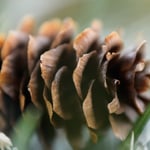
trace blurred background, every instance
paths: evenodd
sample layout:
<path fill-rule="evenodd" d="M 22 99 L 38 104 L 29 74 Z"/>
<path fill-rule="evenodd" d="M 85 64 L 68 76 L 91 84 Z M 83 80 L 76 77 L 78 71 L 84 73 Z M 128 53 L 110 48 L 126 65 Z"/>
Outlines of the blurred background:
<path fill-rule="evenodd" d="M 147 50 L 148 58 L 150 55 L 149 49 L 150 41 L 150 0 L 37 0 L 0 0 L 0 33 L 6 33 L 10 30 L 15 29 L 18 24 L 24 16 L 29 15 L 33 15 L 36 20 L 37 28 L 43 21 L 48 20 L 54 18 L 60 18 L 71 17 L 77 21 L 79 26 L 79 31 L 88 26 L 93 19 L 99 19 L 103 22 L 103 26 L 102 37 L 104 37 L 109 33 L 114 30 L 119 30 L 122 34 L 123 38 L 125 42 L 125 47 L 131 46 L 139 40 L 146 39 L 147 43 Z M 103 149 L 115 150 L 118 145 L 121 142 L 113 136 L 111 129 L 96 145 L 92 145 L 92 149 L 99 149 L 105 150 Z M 65 140 L 60 130 L 59 135 L 60 139 L 55 143 L 54 148 L 56 150 L 62 149 L 67 150 L 71 150 L 71 148 Z M 38 143 L 35 135 L 32 139 L 34 142 Z M 37 149 L 41 150 L 40 149 L 40 145 L 37 144 Z M 90 143 L 87 149 L 91 149 Z M 31 149 L 33 149 L 33 144 L 31 144 Z"/>
<path fill-rule="evenodd" d="M 119 30 L 123 31 L 123 37 L 127 43 L 131 44 L 137 40 L 142 38 L 150 41 L 149 33 L 150 34 L 149 28 L 150 24 L 150 0 L 125 0 L 127 1 L 119 0 L 114 1 L 110 0 L 37 0 L 39 1 L 33 0 L 12 0 L 14 1 L 6 0 L 0 0 L 0 31 L 6 32 L 11 29 L 16 28 L 16 27 L 23 16 L 28 15 L 33 15 L 36 19 L 38 25 L 43 21 L 48 19 L 60 17 L 59 18 L 71 17 L 76 20 L 79 24 L 80 30 L 89 25 L 90 21 L 96 18 L 102 20 L 103 24 L 103 36 L 104 36 L 113 30 Z"/>
<path fill-rule="evenodd" d="M 68 16 L 73 18 L 79 22 L 81 29 L 89 24 L 92 19 L 98 18 L 103 21 L 104 29 L 104 34 L 108 33 L 113 30 L 119 29 L 120 28 L 124 30 L 125 34 L 128 38 L 125 40 L 132 39 L 133 35 L 135 40 L 136 34 L 141 34 L 147 39 L 150 32 L 149 29 L 150 22 L 149 18 L 150 14 L 150 0 L 125 0 L 127 1 L 119 0 L 114 1 L 110 0 L 37 0 L 39 1 L 33 0 L 11 0 L 13 1 L 7 0 L 0 0 L 0 21 L 1 31 L 8 31 L 8 29 L 15 28 L 18 23 L 22 18 L 24 16 L 28 14 L 33 15 L 36 19 L 38 24 L 45 20 L 55 17 L 63 18 Z"/>

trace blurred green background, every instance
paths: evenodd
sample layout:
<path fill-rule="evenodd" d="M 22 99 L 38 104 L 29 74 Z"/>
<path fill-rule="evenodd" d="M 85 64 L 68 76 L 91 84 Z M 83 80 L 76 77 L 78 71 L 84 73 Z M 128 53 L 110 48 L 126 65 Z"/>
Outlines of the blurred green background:
<path fill-rule="evenodd" d="M 127 1 L 119 0 L 78 0 L 36 0 L 0 0 L 0 14 L 2 29 L 6 31 L 11 28 L 16 26 L 23 16 L 27 14 L 32 14 L 36 18 L 38 23 L 46 19 L 50 19 L 54 17 L 59 17 L 63 18 L 67 16 L 70 16 L 77 20 L 82 27 L 86 26 L 92 19 L 96 18 L 100 18 L 104 23 L 105 30 L 110 30 L 118 28 L 123 28 L 128 31 L 131 31 L 128 33 L 130 36 L 131 32 L 137 33 L 140 32 L 145 34 L 147 37 L 148 33 L 147 33 L 150 24 L 149 20 L 150 10 L 150 0 L 125 0 Z"/>
<path fill-rule="evenodd" d="M 149 43 L 150 39 L 150 33 L 149 29 L 150 25 L 150 0 L 92 0 L 37 0 L 0 0 L 0 32 L 4 31 L 6 32 L 11 29 L 15 28 L 18 23 L 22 18 L 24 16 L 28 14 L 33 15 L 36 19 L 38 26 L 42 21 L 56 17 L 62 18 L 69 17 L 73 17 L 77 21 L 78 21 L 80 26 L 80 30 L 89 25 L 92 20 L 96 18 L 103 20 L 103 38 L 107 34 L 113 30 L 122 30 L 124 39 L 127 44 L 131 44 L 136 41 L 140 39 L 146 39 Z"/>
<path fill-rule="evenodd" d="M 150 43 L 150 0 L 0 0 L 0 32 L 6 33 L 10 30 L 15 29 L 18 24 L 22 18 L 26 15 L 33 15 L 35 18 L 38 26 L 44 21 L 48 19 L 60 17 L 59 18 L 71 17 L 77 21 L 79 25 L 79 30 L 81 30 L 89 25 L 92 20 L 96 18 L 100 19 L 103 23 L 103 27 L 102 36 L 103 37 L 113 30 L 121 30 L 123 34 L 123 38 L 125 42 L 125 47 L 128 47 L 130 45 L 134 45 L 137 41 L 142 39 L 146 39 L 148 44 L 147 47 L 147 56 L 150 57 L 149 47 Z M 117 148 L 119 141 L 112 134 L 111 129 L 99 143 L 93 146 L 90 145 L 86 148 L 95 150 L 99 149 L 106 150 L 104 149 L 114 150 Z M 65 150 L 69 150 L 71 149 L 63 138 L 55 142 L 55 150 L 59 150 L 60 148 Z M 32 139 L 33 141 L 38 142 L 35 135 Z M 37 144 L 36 149 L 40 149 L 40 145 Z M 30 121 L 26 123 L 29 125 Z M 36 146 L 32 143 L 31 150 L 33 145 Z M 37 123 L 37 121 L 34 122 Z"/>
<path fill-rule="evenodd" d="M 23 16 L 29 14 L 33 15 L 36 19 L 38 24 L 45 20 L 55 17 L 63 18 L 68 16 L 72 17 L 79 22 L 80 30 L 89 25 L 90 21 L 96 18 L 102 19 L 104 28 L 103 32 L 103 36 L 104 36 L 113 30 L 119 29 L 123 29 L 124 37 L 125 41 L 131 43 L 137 39 L 135 38 L 140 36 L 150 41 L 149 33 L 150 34 L 149 28 L 150 24 L 150 1 L 148 0 L 109 0 L 37 0 L 0 0 L 0 27 L 1 25 L 0 31 L 4 31 L 6 32 L 10 29 L 15 28 L 16 26 Z"/>

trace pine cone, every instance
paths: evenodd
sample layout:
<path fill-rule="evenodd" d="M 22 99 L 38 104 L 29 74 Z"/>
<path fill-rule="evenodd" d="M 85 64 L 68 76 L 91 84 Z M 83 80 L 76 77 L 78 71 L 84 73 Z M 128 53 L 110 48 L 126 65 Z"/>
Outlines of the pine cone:
<path fill-rule="evenodd" d="M 50 137 L 53 137 L 55 128 L 64 128 L 70 141 L 74 148 L 79 148 L 81 131 L 83 126 L 87 126 L 91 133 L 97 133 L 99 129 L 102 131 L 108 127 L 110 122 L 115 134 L 121 139 L 125 138 L 137 116 L 143 113 L 146 107 L 149 102 L 149 98 L 145 94 L 149 87 L 150 81 L 149 63 L 144 57 L 145 41 L 142 42 L 127 53 L 123 52 L 123 42 L 120 36 L 117 32 L 111 32 L 103 41 L 100 37 L 101 24 L 96 19 L 89 28 L 87 28 L 74 38 L 76 30 L 76 23 L 70 18 L 65 19 L 63 22 L 57 19 L 43 23 L 36 35 L 32 33 L 34 21 L 30 18 L 26 18 L 16 31 L 11 31 L 5 40 L 0 40 L 1 60 L 0 85 L 0 128 L 2 131 L 9 132 L 18 118 L 24 110 L 27 107 L 32 103 L 39 111 L 43 111 L 43 117 L 39 126 L 40 135 L 42 134 L 44 139 L 48 144 L 47 133 L 48 130 Z"/>

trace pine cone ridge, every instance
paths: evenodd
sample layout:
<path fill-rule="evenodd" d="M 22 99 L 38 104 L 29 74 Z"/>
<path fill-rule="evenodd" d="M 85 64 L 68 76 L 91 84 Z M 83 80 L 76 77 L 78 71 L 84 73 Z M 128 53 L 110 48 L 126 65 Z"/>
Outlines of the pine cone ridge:
<path fill-rule="evenodd" d="M 123 49 L 123 41 L 118 33 L 114 31 L 107 36 L 103 41 L 100 37 L 101 23 L 97 20 L 94 21 L 91 26 L 85 29 L 74 38 L 74 35 L 76 31 L 76 24 L 74 20 L 70 18 L 68 18 L 63 21 L 56 19 L 49 21 L 43 23 L 37 32 L 33 35 L 34 20 L 28 16 L 20 25 L 18 29 L 9 33 L 5 39 L 0 38 L 1 63 L 0 80 L 0 120 L 8 120 L 3 126 L 0 126 L 1 130 L 5 131 L 14 126 L 14 124 L 20 115 L 29 104 L 33 103 L 37 109 L 44 111 L 44 115 L 49 115 L 50 125 L 49 130 L 53 130 L 58 127 L 64 128 L 70 141 L 76 143 L 82 129 L 82 126 L 86 126 L 92 131 L 102 130 L 110 123 L 115 133 L 119 138 L 124 139 L 131 128 L 133 121 L 133 115 L 128 113 L 130 109 L 135 114 L 142 114 L 150 100 L 143 93 L 149 89 L 150 81 L 149 62 L 144 59 L 145 41 L 143 41 L 131 51 L 127 53 L 122 53 Z M 40 130 L 44 132 L 43 124 L 49 121 L 47 118 L 47 120 L 43 119 L 41 123 Z M 10 110 L 13 112 L 8 112 L 8 103 Z M 124 131 L 118 129 L 124 127 Z M 76 131 L 73 134 L 72 130 Z"/>

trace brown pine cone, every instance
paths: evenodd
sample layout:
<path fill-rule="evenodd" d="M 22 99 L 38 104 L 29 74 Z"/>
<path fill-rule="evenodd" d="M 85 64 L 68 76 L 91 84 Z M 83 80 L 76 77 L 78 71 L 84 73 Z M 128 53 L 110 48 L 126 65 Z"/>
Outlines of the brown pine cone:
<path fill-rule="evenodd" d="M 47 143 L 49 143 L 49 138 L 54 136 L 55 128 L 64 128 L 67 134 L 69 140 L 75 149 L 79 148 L 81 131 L 83 126 L 88 126 L 93 136 L 98 130 L 102 131 L 108 127 L 110 123 L 114 132 L 119 138 L 124 139 L 128 133 L 137 116 L 143 113 L 146 107 L 149 102 L 149 98 L 145 94 L 149 87 L 150 81 L 149 62 L 144 59 L 145 40 L 128 52 L 123 52 L 123 42 L 120 36 L 117 32 L 112 32 L 102 40 L 100 36 L 101 25 L 99 21 L 93 21 L 91 27 L 87 28 L 74 38 L 76 30 L 76 23 L 70 18 L 65 19 L 63 22 L 57 19 L 43 23 L 36 35 L 32 33 L 34 22 L 30 17 L 27 17 L 16 31 L 11 31 L 4 41 L 0 39 L 1 60 L 0 85 L 0 129 L 5 132 L 9 132 L 20 115 L 29 104 L 33 103 L 39 110 L 44 112 L 39 127 L 39 132 L 43 139 Z"/>

